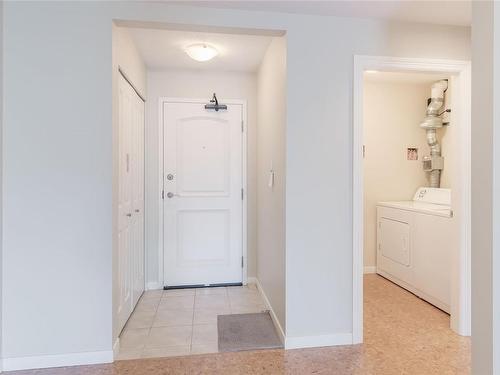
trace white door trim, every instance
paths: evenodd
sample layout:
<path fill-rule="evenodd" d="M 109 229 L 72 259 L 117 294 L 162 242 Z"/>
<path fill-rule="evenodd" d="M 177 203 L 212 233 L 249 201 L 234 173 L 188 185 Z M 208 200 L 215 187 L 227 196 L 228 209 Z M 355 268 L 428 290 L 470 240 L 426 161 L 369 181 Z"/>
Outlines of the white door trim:
<path fill-rule="evenodd" d="M 208 99 L 188 98 L 159 97 L 159 107 L 158 139 L 159 151 L 158 155 L 159 175 L 158 196 L 160 200 L 159 217 L 158 258 L 158 287 L 163 289 L 164 283 L 164 233 L 163 222 L 164 218 L 162 194 L 164 188 L 163 184 L 164 180 L 163 176 L 164 166 L 164 143 L 163 138 L 164 134 L 163 121 L 163 103 L 197 103 L 201 105 L 208 103 Z M 243 130 L 242 135 L 242 186 L 244 190 L 242 205 L 243 203 L 242 217 L 242 252 L 244 264 L 242 270 L 242 281 L 245 286 L 247 283 L 248 260 L 247 251 L 247 198 L 248 193 L 247 180 L 247 132 L 248 128 L 247 123 L 247 101 L 238 99 L 222 99 L 220 103 L 231 105 L 242 105 L 242 111 Z"/>
<path fill-rule="evenodd" d="M 452 291 L 452 328 L 460 334 L 468 336 L 471 331 L 470 323 L 471 319 L 470 300 L 471 287 L 470 252 L 470 212 L 471 170 L 470 166 L 471 152 L 470 140 L 471 128 L 471 69 L 469 61 L 427 59 L 413 58 L 400 58 L 376 56 L 365 56 L 355 55 L 354 59 L 353 84 L 353 166 L 352 174 L 353 182 L 353 238 L 353 303 L 352 307 L 353 315 L 353 344 L 363 343 L 363 201 L 363 79 L 363 72 L 367 70 L 436 72 L 457 75 L 459 84 L 460 102 L 453 110 L 459 112 L 458 117 L 460 125 L 460 162 L 464 167 L 464 172 L 461 177 L 462 193 L 460 197 L 459 207 L 465 219 L 460 222 L 461 232 L 460 251 L 454 262 L 459 270 L 454 270 L 457 290 Z M 455 309 L 453 309 L 453 295 L 456 296 Z"/>

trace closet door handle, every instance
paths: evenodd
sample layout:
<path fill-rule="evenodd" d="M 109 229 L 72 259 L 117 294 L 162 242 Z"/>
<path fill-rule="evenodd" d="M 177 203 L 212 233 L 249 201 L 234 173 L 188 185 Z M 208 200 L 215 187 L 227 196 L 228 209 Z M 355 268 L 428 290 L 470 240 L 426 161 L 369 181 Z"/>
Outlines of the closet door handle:
<path fill-rule="evenodd" d="M 127 217 L 131 217 L 133 215 L 131 213 L 127 213 L 126 215 Z"/>

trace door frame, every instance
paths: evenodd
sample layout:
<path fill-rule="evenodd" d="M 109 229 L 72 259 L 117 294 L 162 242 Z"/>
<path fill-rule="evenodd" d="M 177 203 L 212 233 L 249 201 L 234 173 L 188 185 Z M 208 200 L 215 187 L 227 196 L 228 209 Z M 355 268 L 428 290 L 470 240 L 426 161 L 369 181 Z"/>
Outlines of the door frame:
<path fill-rule="evenodd" d="M 458 255 L 452 262 L 454 269 L 452 273 L 454 281 L 451 290 L 452 300 L 451 313 L 451 326 L 458 333 L 465 336 L 469 336 L 471 332 L 471 228 L 470 220 L 471 212 L 471 146 L 470 142 L 471 126 L 471 61 L 410 58 L 401 58 L 377 56 L 354 55 L 353 84 L 353 143 L 352 166 L 353 199 L 352 203 L 353 227 L 352 238 L 353 244 L 352 319 L 353 344 L 363 343 L 363 301 L 364 249 L 363 245 L 364 235 L 364 218 L 363 195 L 364 191 L 363 172 L 363 104 L 364 84 L 363 73 L 367 70 L 446 73 L 457 76 L 459 98 L 454 98 L 459 104 L 454 106 L 454 112 L 458 111 L 460 154 L 457 160 L 465 167 L 460 177 L 461 192 L 458 204 L 464 220 L 460 220 L 460 245 Z"/>
<path fill-rule="evenodd" d="M 192 98 L 160 97 L 158 103 L 159 103 L 158 144 L 159 149 L 158 158 L 158 174 L 159 178 L 158 185 L 159 208 L 158 265 L 158 281 L 162 289 L 165 285 L 164 284 L 164 208 L 162 196 L 164 179 L 163 175 L 164 171 L 164 124 L 163 111 L 164 103 L 191 103 L 203 105 L 208 103 L 208 99 Z M 240 99 L 223 99 L 220 103 L 231 105 L 240 105 L 242 108 L 242 163 L 242 187 L 244 191 L 242 202 L 242 254 L 243 258 L 242 277 L 242 282 L 245 286 L 248 281 L 248 277 L 247 218 L 247 198 L 248 194 L 247 177 L 247 133 L 248 129 L 247 110 L 247 101 Z"/>

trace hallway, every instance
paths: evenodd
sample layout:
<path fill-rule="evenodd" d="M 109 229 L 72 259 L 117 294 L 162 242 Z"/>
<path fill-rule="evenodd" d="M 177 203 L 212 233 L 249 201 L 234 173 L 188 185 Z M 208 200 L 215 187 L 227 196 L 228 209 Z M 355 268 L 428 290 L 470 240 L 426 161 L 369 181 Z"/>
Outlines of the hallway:
<path fill-rule="evenodd" d="M 402 374 L 421 375 L 470 374 L 470 339 L 458 336 L 449 329 L 449 316 L 378 275 L 366 275 L 364 280 L 365 300 L 365 344 L 361 346 L 347 347 L 331 347 L 293 350 L 286 351 L 278 350 L 251 352 L 225 353 L 180 357 L 118 361 L 113 364 L 27 371 L 9 372 L 13 375 L 143 375 L 188 374 L 331 374 L 377 374 L 390 375 Z"/>
<path fill-rule="evenodd" d="M 218 344 L 217 315 L 252 313 L 262 312 L 267 309 L 255 284 L 244 286 L 171 290 L 155 290 L 145 292 L 121 335 L 118 359 L 125 360 L 145 358 L 183 356 L 181 355 L 218 353 Z"/>

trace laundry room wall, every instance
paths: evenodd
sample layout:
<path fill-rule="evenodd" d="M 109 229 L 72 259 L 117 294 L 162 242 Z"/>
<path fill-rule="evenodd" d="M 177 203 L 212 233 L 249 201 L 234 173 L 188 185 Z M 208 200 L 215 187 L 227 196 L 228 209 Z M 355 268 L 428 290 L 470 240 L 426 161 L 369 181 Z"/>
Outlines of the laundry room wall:
<path fill-rule="evenodd" d="M 256 97 L 257 89 L 256 74 L 252 73 L 197 70 L 173 70 L 149 71 L 147 75 L 148 99 L 146 106 L 146 240 L 146 266 L 147 288 L 157 288 L 162 286 L 162 268 L 159 243 L 159 221 L 160 198 L 158 192 L 158 187 L 160 182 L 159 165 L 159 142 L 158 133 L 160 117 L 159 104 L 160 97 L 192 98 L 210 100 L 213 93 L 217 93 L 219 101 L 223 103 L 225 99 L 239 99 L 247 101 L 247 190 L 248 217 L 247 219 L 248 277 L 256 277 L 256 201 L 257 197 L 256 188 L 256 116 L 257 106 Z"/>
<path fill-rule="evenodd" d="M 388 81 L 373 81 L 365 77 L 363 125 L 365 153 L 364 164 L 364 264 L 366 272 L 374 272 L 376 264 L 376 206 L 378 201 L 403 200 L 411 200 L 417 188 L 428 184 L 426 174 L 422 168 L 422 157 L 429 154 L 429 150 L 426 140 L 425 131 L 419 127 L 425 115 L 427 99 L 430 95 L 430 84 Z M 407 147 L 418 147 L 418 160 L 407 160 Z"/>

